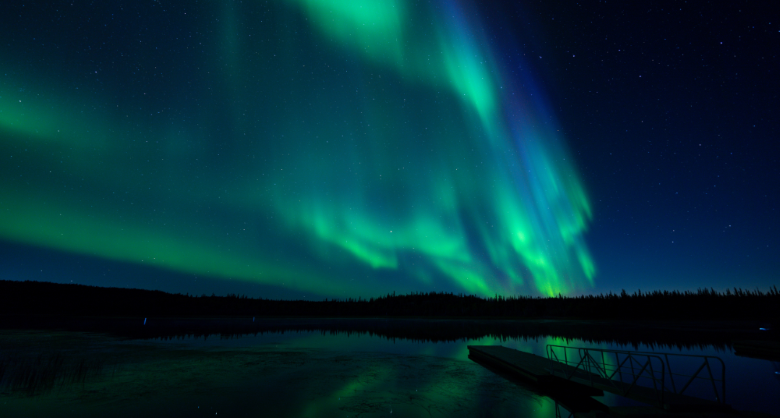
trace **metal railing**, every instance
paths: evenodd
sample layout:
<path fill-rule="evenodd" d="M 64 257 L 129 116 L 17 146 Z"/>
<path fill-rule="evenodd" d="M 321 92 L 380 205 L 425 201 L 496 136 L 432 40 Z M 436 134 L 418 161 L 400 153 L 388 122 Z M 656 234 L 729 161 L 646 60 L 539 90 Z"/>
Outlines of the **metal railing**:
<path fill-rule="evenodd" d="M 614 393 L 627 397 L 640 380 L 651 383 L 660 406 L 664 406 L 664 393 L 670 393 L 681 395 L 698 379 L 710 381 L 717 402 L 725 406 L 725 365 L 721 358 L 713 356 L 691 355 L 676 354 L 572 347 L 548 344 L 546 348 L 547 358 L 559 365 L 553 371 L 570 381 L 574 377 L 589 380 L 591 387 L 595 378 L 605 379 L 614 389 Z M 699 358 L 702 362 L 693 374 L 673 373 L 669 357 Z M 711 364 L 715 360 L 721 365 L 721 379 L 715 378 Z M 674 377 L 688 377 L 679 390 Z M 708 376 L 699 376 L 705 369 Z M 624 377 L 631 377 L 630 383 L 625 381 Z M 717 387 L 716 382 L 720 382 L 720 393 Z M 614 362 L 611 361 L 614 354 Z M 578 372 L 581 370 L 587 373 Z"/>

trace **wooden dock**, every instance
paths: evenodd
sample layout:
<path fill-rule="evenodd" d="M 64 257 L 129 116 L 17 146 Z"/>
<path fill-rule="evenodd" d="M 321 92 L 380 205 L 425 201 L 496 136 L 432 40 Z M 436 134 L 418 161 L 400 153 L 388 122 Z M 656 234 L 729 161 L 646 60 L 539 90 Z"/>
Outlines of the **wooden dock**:
<path fill-rule="evenodd" d="M 551 362 L 546 358 L 501 346 L 468 346 L 470 356 L 530 381 L 545 389 L 572 390 L 586 396 L 603 396 L 603 390 L 590 387 L 583 387 L 579 384 L 572 385 L 553 375 L 548 371 L 552 366 Z M 571 369 L 575 369 L 567 365 Z"/>
<path fill-rule="evenodd" d="M 510 370 L 505 363 L 496 361 L 494 358 L 477 354 L 470 354 L 469 358 L 476 363 L 506 379 L 524 386 L 532 385 L 543 395 L 553 398 L 557 404 L 574 414 L 575 417 L 586 417 L 595 412 L 608 412 L 610 408 L 590 396 L 603 396 L 603 391 L 594 388 L 584 387 L 578 384 L 565 381 L 561 382 L 560 379 L 552 379 L 542 376 L 541 381 L 519 370 Z M 532 356 L 526 353 L 520 352 L 521 355 Z"/>
<path fill-rule="evenodd" d="M 667 412 L 689 412 L 693 413 L 716 412 L 726 412 L 733 411 L 730 407 L 717 402 L 664 391 L 662 403 L 659 398 L 659 392 L 654 389 L 636 385 L 627 390 L 631 385 L 615 380 L 605 379 L 598 375 L 532 354 L 500 346 L 468 346 L 470 358 L 486 362 L 535 383 L 544 389 L 560 388 L 569 393 L 576 392 L 584 396 L 602 396 L 604 391 L 612 393 L 652 405 L 662 406 Z M 569 379 L 563 377 L 574 375 Z"/>

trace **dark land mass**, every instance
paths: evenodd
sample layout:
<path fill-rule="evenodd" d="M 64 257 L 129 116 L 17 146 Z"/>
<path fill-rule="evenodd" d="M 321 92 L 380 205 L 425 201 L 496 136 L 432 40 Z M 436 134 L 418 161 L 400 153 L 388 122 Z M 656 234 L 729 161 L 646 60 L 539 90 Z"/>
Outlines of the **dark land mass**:
<path fill-rule="evenodd" d="M 437 293 L 387 296 L 365 300 L 289 301 L 258 299 L 236 296 L 193 296 L 138 289 L 109 288 L 41 282 L 0 281 L 0 329 L 56 329 L 103 332 L 129 338 L 170 338 L 217 335 L 228 338 L 251 334 L 318 331 L 325 333 L 368 334 L 387 338 L 442 342 L 486 337 L 520 339 L 559 337 L 634 346 L 641 344 L 679 348 L 710 345 L 725 349 L 737 340 L 776 340 L 780 297 L 776 287 L 767 292 L 735 290 L 721 293 L 710 290 L 695 292 L 662 292 L 559 298 L 501 297 L 485 299 L 476 297 Z"/>
<path fill-rule="evenodd" d="M 612 294 L 589 296 L 545 298 L 519 296 L 482 298 L 471 295 L 455 295 L 451 293 L 414 293 L 406 295 L 389 295 L 366 299 L 327 300 L 323 301 L 288 300 L 273 300 L 235 295 L 219 296 L 194 296 L 139 289 L 113 288 L 31 281 L 0 281 L 0 315 L 116 316 L 172 317 L 344 317 L 505 318 L 509 319 L 528 318 L 605 319 L 636 320 L 755 320 L 772 322 L 780 318 L 780 293 L 775 286 L 767 292 L 737 289 L 720 292 L 709 289 L 700 289 L 696 292 L 661 291 Z"/>

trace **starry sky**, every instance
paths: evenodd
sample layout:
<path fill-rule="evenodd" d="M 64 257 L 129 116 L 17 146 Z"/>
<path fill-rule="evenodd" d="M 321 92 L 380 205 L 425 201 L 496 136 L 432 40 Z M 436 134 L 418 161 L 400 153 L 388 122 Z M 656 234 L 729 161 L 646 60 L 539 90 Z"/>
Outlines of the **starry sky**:
<path fill-rule="evenodd" d="M 342 0 L 37 2 L 11 0 L 0 9 L 0 278 L 154 289 L 192 294 L 237 293 L 254 297 L 323 299 L 434 291 L 480 295 L 576 295 L 635 289 L 766 288 L 777 283 L 780 174 L 776 149 L 780 26 L 764 3 L 649 2 L 640 6 L 618 2 Z"/>

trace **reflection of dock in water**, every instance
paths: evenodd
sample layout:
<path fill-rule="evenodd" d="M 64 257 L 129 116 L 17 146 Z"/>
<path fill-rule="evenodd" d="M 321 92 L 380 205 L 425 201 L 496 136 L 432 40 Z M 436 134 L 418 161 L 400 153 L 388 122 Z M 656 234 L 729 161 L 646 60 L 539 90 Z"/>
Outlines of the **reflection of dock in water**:
<path fill-rule="evenodd" d="M 722 380 L 714 378 L 709 364 L 720 359 L 701 357 L 703 364 L 698 371 L 685 377 L 690 377 L 687 384 L 676 386 L 668 363 L 670 354 L 640 353 L 592 349 L 581 349 L 557 346 L 548 346 L 548 358 L 500 346 L 468 346 L 470 359 L 507 378 L 518 377 L 536 386 L 544 394 L 549 396 L 575 416 L 634 416 L 639 417 L 662 416 L 666 417 L 765 416 L 769 415 L 737 412 L 725 404 L 725 368 L 722 372 Z M 718 402 L 682 394 L 696 378 L 711 381 Z M 609 407 L 590 397 L 600 396 L 607 391 L 648 405 L 638 407 Z M 569 350 L 579 350 L 577 356 L 569 355 L 566 360 L 553 353 L 554 349 L 564 349 L 559 354 Z M 640 378 L 652 380 L 651 387 L 636 385 Z M 604 353 L 615 356 L 615 361 L 611 365 L 604 361 Z M 703 370 L 709 370 L 710 378 L 697 376 Z M 718 392 L 714 382 L 722 383 L 723 391 Z M 595 351 L 601 355 L 598 362 L 593 355 Z M 661 357 L 667 358 L 665 364 Z M 675 372 L 675 376 L 684 376 Z M 628 375 L 628 382 L 623 381 Z"/>

